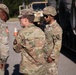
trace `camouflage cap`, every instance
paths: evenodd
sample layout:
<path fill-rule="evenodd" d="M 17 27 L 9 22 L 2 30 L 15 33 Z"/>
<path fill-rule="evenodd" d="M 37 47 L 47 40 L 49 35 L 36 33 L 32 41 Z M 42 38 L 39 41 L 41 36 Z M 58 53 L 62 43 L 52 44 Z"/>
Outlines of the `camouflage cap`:
<path fill-rule="evenodd" d="M 7 14 L 9 14 L 9 10 L 7 6 L 4 4 L 0 4 L 0 8 L 4 10 Z"/>
<path fill-rule="evenodd" d="M 26 15 L 34 15 L 34 11 L 31 9 L 22 9 L 20 15 L 17 17 L 19 18 Z"/>
<path fill-rule="evenodd" d="M 57 13 L 55 8 L 52 6 L 47 6 L 49 7 L 45 7 L 43 10 L 43 14 L 45 15 L 49 15 L 56 16 Z"/>

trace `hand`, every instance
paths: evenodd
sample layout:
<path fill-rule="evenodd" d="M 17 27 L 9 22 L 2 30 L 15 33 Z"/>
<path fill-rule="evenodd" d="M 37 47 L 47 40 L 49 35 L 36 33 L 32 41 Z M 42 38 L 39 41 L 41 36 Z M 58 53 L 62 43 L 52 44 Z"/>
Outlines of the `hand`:
<path fill-rule="evenodd" d="M 17 44 L 17 40 L 15 39 L 13 43 L 13 45 L 16 45 Z"/>
<path fill-rule="evenodd" d="M 20 43 L 16 46 L 20 49 L 22 49 L 22 45 Z"/>
<path fill-rule="evenodd" d="M 0 64 L 0 69 L 1 69 L 5 66 L 3 64 Z"/>
<path fill-rule="evenodd" d="M 47 61 L 49 63 L 50 63 L 54 60 L 49 56 L 48 56 Z"/>
<path fill-rule="evenodd" d="M 20 53 L 22 48 L 24 48 L 20 45 L 22 44 L 17 44 L 17 46 L 13 48 L 16 53 Z"/>

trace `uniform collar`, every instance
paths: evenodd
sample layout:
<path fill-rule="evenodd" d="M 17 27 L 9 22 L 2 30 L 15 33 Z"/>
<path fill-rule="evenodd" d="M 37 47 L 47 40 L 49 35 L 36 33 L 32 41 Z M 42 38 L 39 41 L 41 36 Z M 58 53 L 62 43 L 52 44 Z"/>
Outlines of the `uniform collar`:
<path fill-rule="evenodd" d="M 35 25 L 32 23 L 28 25 L 27 28 L 32 27 Z M 25 28 L 26 28 L 26 27 L 25 26 Z"/>
<path fill-rule="evenodd" d="M 5 22 L 1 19 L 0 17 L 0 22 Z"/>
<path fill-rule="evenodd" d="M 50 28 L 51 26 L 55 26 L 56 20 L 54 21 L 50 24 L 49 23 Z"/>
<path fill-rule="evenodd" d="M 0 25 L 5 26 L 6 24 L 4 23 L 7 23 L 0 18 Z"/>

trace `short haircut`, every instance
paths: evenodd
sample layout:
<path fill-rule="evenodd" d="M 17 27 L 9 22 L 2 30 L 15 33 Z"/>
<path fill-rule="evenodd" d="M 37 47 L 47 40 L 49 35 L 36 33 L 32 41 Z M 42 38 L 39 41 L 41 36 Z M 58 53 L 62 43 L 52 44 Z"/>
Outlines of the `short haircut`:
<path fill-rule="evenodd" d="M 7 18 L 7 20 L 9 20 L 9 16 L 4 10 L 0 8 L 0 11 L 6 14 Z"/>
<path fill-rule="evenodd" d="M 23 18 L 27 18 L 29 21 L 30 22 L 32 23 L 34 20 L 34 15 L 23 15 Z"/>

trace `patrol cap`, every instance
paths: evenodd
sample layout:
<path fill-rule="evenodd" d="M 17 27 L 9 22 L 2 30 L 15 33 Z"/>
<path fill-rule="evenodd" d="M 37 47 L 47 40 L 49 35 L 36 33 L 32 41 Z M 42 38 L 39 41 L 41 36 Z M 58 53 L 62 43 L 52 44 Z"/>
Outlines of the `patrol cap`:
<path fill-rule="evenodd" d="M 9 10 L 7 6 L 4 4 L 0 4 L 0 8 L 4 10 L 7 14 L 9 14 Z"/>
<path fill-rule="evenodd" d="M 20 15 L 19 14 L 18 18 L 28 15 L 34 15 L 34 13 L 33 9 L 22 9 Z"/>
<path fill-rule="evenodd" d="M 57 13 L 55 8 L 52 6 L 47 6 L 49 7 L 45 7 L 43 10 L 43 14 L 45 15 L 49 15 L 56 16 Z"/>

